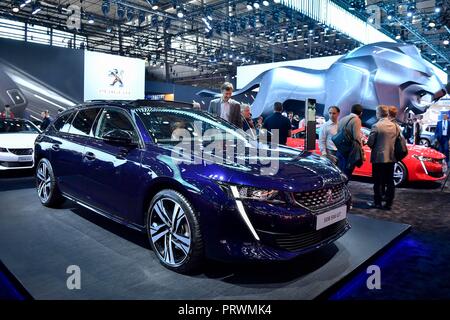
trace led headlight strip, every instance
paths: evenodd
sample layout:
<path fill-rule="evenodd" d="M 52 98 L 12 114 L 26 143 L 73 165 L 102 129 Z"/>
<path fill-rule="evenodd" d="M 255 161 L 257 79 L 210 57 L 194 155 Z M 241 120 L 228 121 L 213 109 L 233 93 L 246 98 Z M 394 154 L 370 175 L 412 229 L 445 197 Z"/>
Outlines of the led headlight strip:
<path fill-rule="evenodd" d="M 240 196 L 239 192 L 236 186 L 230 186 L 233 196 L 235 199 L 238 210 L 241 216 L 249 229 L 254 237 L 257 241 L 260 241 L 260 239 L 249 219 L 245 211 L 245 209 L 241 200 L 239 200 Z"/>

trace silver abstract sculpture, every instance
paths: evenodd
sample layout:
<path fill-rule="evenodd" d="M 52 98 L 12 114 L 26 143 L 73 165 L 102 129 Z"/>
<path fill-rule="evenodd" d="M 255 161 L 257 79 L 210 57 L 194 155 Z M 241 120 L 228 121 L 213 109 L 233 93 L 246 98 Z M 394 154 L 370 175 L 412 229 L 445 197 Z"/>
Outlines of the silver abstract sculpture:
<path fill-rule="evenodd" d="M 422 58 L 418 49 L 412 45 L 384 42 L 380 42 L 363 46 L 350 52 L 332 64 L 328 70 L 314 70 L 305 68 L 290 66 L 277 67 L 266 71 L 259 75 L 242 89 L 234 92 L 233 97 L 260 88 L 251 106 L 253 117 L 269 115 L 273 112 L 273 106 L 276 101 L 299 100 L 304 102 L 308 98 L 316 99 L 317 103 L 324 104 L 325 110 L 332 105 L 338 105 L 341 109 L 341 115 L 349 114 L 352 105 L 358 103 L 364 107 L 363 124 L 370 125 L 375 122 L 375 111 L 377 106 L 381 104 L 392 105 L 399 107 L 398 119 L 403 119 L 408 110 L 412 110 L 416 114 L 425 112 L 428 107 L 446 94 L 445 86 L 433 71 L 431 64 Z"/>

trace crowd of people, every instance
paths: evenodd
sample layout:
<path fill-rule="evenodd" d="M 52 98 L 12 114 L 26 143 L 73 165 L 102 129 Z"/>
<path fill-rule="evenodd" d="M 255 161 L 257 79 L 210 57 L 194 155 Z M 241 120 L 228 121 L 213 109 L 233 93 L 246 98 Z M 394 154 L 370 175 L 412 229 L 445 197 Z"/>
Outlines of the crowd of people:
<path fill-rule="evenodd" d="M 42 131 L 46 129 L 50 124 L 52 120 L 52 119 L 48 110 L 46 110 L 41 112 L 41 121 L 39 126 Z M 11 109 L 9 105 L 5 105 L 4 108 L 4 112 L 3 110 L 0 114 L 0 119 L 15 119 L 15 116 Z"/>
<path fill-rule="evenodd" d="M 373 125 L 368 138 L 367 144 L 371 149 L 371 159 L 374 184 L 373 188 L 374 192 L 373 201 L 368 204 L 372 208 L 391 210 L 395 195 L 394 172 L 394 164 L 407 154 L 406 140 L 396 119 L 398 109 L 394 106 L 379 105 L 376 112 L 378 121 Z M 321 127 L 319 135 L 319 146 L 321 155 L 328 158 L 340 168 L 349 178 L 357 165 L 361 166 L 366 159 L 361 135 L 363 107 L 359 104 L 355 104 L 351 108 L 350 114 L 340 118 L 340 107 L 331 105 L 327 110 L 329 118 Z M 285 145 L 293 130 L 301 125 L 301 121 L 291 112 L 283 114 L 283 105 L 279 102 L 274 103 L 274 112 L 264 120 L 260 116 L 256 122 L 252 119 L 250 105 L 242 104 L 231 98 L 233 90 L 232 83 L 224 83 L 221 88 L 222 96 L 211 101 L 208 111 L 230 122 L 248 132 L 248 130 L 256 135 L 263 128 L 271 132 L 277 130 L 280 144 Z M 448 118 L 446 115 L 436 131 L 440 139 L 447 141 L 442 144 L 448 146 L 448 140 L 450 133 Z M 420 138 L 420 124 L 414 119 L 411 123 L 411 136 Z"/>
<path fill-rule="evenodd" d="M 213 114 L 231 123 L 256 137 L 262 129 L 265 129 L 272 134 L 276 132 L 279 144 L 286 145 L 287 141 L 287 138 L 291 136 L 291 131 L 296 120 L 291 112 L 286 116 L 283 115 L 283 104 L 277 101 L 274 105 L 274 113 L 265 119 L 261 116 L 254 121 L 252 117 L 250 106 L 247 104 L 241 104 L 233 99 L 231 97 L 234 89 L 232 84 L 226 81 L 221 88 L 221 97 L 211 100 L 208 110 L 208 112 Z M 267 135 L 268 143 L 271 139 L 271 135 Z"/>
<path fill-rule="evenodd" d="M 390 209 L 393 203 L 395 194 L 394 179 L 394 163 L 400 160 L 396 149 L 401 147 L 400 141 L 404 141 L 406 147 L 406 139 L 413 139 L 415 143 L 419 145 L 421 126 L 417 118 L 408 121 L 403 132 L 396 120 L 397 110 L 395 106 L 379 105 L 376 112 L 378 121 L 373 125 L 367 143 L 371 150 L 371 159 L 374 184 L 374 199 L 369 205 L 374 208 L 383 209 Z M 361 166 L 366 159 L 361 136 L 361 117 L 363 113 L 363 108 L 359 103 L 352 106 L 350 114 L 340 118 L 340 107 L 331 105 L 327 110 L 329 118 L 321 127 L 319 135 L 319 147 L 321 155 L 328 158 L 340 168 L 349 178 L 357 165 Z M 302 126 L 301 120 L 291 112 L 283 114 L 283 105 L 279 101 L 274 104 L 274 112 L 264 120 L 261 116 L 254 120 L 251 113 L 251 107 L 247 104 L 242 104 L 231 98 L 233 91 L 233 85 L 227 81 L 221 88 L 221 97 L 210 101 L 208 112 L 213 114 L 256 136 L 264 129 L 277 135 L 279 144 L 285 145 L 293 130 Z M 447 114 L 444 114 L 441 121 L 437 125 L 435 135 L 439 145 L 439 149 L 446 157 L 448 164 L 449 158 L 450 124 Z M 45 130 L 52 120 L 47 109 L 41 113 L 42 120 L 40 126 L 41 130 Z M 0 114 L 0 118 L 8 118 L 13 119 L 15 116 L 8 104 Z M 268 143 L 272 135 L 267 135 Z M 200 109 L 198 104 L 196 109 Z"/>

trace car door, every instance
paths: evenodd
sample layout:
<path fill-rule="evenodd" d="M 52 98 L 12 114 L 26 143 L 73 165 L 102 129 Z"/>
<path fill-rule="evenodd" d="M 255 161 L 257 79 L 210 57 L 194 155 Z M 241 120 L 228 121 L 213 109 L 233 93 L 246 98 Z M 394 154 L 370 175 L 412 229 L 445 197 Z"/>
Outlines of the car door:
<path fill-rule="evenodd" d="M 136 191 L 139 186 L 141 167 L 141 154 L 143 145 L 136 129 L 130 117 L 126 111 L 113 107 L 105 107 L 101 112 L 95 125 L 94 136 L 86 142 L 83 158 L 83 169 L 85 177 L 85 187 L 88 191 L 88 202 L 97 208 L 101 210 L 125 220 L 129 220 L 136 207 L 137 192 Z M 132 144 L 116 141 L 105 141 L 104 135 L 115 131 L 127 134 L 131 137 Z"/>
<path fill-rule="evenodd" d="M 82 201 L 86 201 L 86 190 L 83 179 L 83 168 L 82 163 L 86 140 L 92 135 L 92 127 L 101 108 L 88 108 L 79 110 L 74 117 L 67 132 L 60 132 L 59 137 L 59 146 L 56 145 L 52 146 L 52 153 L 57 155 L 56 165 L 58 169 L 56 173 L 58 177 L 58 181 L 61 191 L 72 197 Z"/>
<path fill-rule="evenodd" d="M 52 125 L 47 132 L 48 139 L 41 142 L 44 148 L 49 151 L 48 157 L 50 161 L 56 178 L 60 189 L 63 193 L 67 192 L 65 183 L 66 177 L 72 174 L 71 171 L 74 166 L 68 166 L 69 162 L 73 161 L 71 154 L 72 154 L 71 147 L 70 136 L 68 133 L 72 121 L 78 110 L 66 112 L 64 114 L 60 115 Z"/>

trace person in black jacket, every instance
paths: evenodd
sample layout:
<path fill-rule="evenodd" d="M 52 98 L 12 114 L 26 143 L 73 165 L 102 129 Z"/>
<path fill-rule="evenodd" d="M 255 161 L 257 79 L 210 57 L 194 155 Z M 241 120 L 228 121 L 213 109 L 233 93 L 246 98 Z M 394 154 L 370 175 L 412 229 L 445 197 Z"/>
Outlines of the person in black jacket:
<path fill-rule="evenodd" d="M 282 115 L 283 107 L 281 102 L 275 102 L 274 107 L 274 114 L 273 114 L 264 120 L 263 127 L 264 128 L 271 132 L 272 135 L 276 135 L 278 133 L 279 140 L 279 144 L 286 145 L 287 141 L 287 138 L 291 136 L 291 123 L 288 118 Z M 268 141 L 271 139 L 268 135 Z"/>
<path fill-rule="evenodd" d="M 41 115 L 43 119 L 41 124 L 40 125 L 40 129 L 43 131 L 50 125 L 51 121 L 50 115 L 48 110 L 46 110 L 42 112 Z"/>

